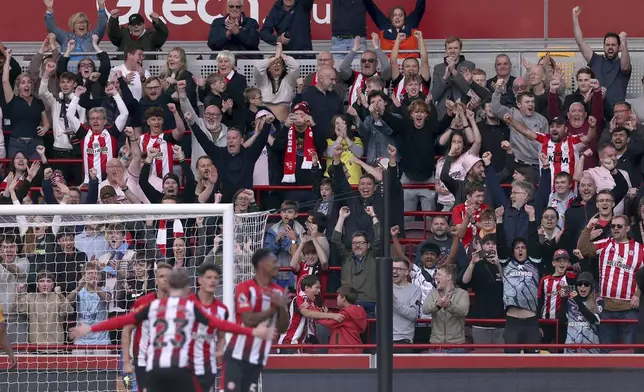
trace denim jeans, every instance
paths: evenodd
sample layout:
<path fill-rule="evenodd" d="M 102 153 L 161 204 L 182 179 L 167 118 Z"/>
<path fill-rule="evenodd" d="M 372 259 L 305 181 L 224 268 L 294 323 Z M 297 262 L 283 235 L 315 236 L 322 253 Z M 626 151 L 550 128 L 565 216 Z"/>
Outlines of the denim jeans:
<path fill-rule="evenodd" d="M 332 35 L 331 51 L 352 51 L 354 43 L 354 38 L 340 38 Z M 344 54 L 334 54 L 333 56 L 337 66 L 339 67 L 339 62 L 341 62 L 345 56 Z M 360 50 L 363 51 L 367 49 L 366 37 L 361 37 L 360 42 Z"/>
<path fill-rule="evenodd" d="M 605 323 L 601 322 L 599 326 L 599 338 L 601 344 L 635 344 L 635 335 L 637 324 L 623 324 Z M 603 310 L 601 316 L 601 320 L 618 320 L 637 319 L 638 310 L 613 311 Z"/>
<path fill-rule="evenodd" d="M 37 153 L 36 148 L 39 145 L 43 145 L 43 140 L 40 138 L 33 138 L 29 139 L 25 138 L 16 138 L 10 137 L 9 144 L 7 152 L 7 157 L 11 158 L 15 157 L 16 153 L 21 152 L 30 160 L 39 160 L 40 158 L 39 154 Z"/>

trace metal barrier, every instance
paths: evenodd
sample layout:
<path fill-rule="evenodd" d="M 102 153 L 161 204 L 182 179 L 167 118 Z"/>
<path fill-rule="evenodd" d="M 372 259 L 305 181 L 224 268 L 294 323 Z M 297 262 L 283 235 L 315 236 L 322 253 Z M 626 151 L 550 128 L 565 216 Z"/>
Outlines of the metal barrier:
<path fill-rule="evenodd" d="M 496 54 L 506 53 L 510 58 L 513 65 L 513 74 L 519 76 L 525 76 L 526 71 L 522 65 L 524 59 L 535 64 L 539 59 L 538 55 L 546 51 L 551 51 L 554 59 L 563 72 L 568 94 L 576 89 L 575 71 L 587 64 L 576 47 L 574 49 L 562 48 L 531 48 L 518 51 L 510 49 L 506 51 L 495 49 L 479 49 L 462 51 L 467 59 L 475 63 L 477 67 L 484 70 L 490 78 L 495 75 L 494 66 Z M 644 75 L 644 50 L 638 48 L 630 50 L 632 67 L 632 74 L 627 90 L 627 99 L 634 99 L 644 92 L 641 80 Z M 201 60 L 196 56 L 210 56 L 215 52 L 189 52 L 188 68 L 193 74 L 205 77 L 217 70 L 216 60 Z M 237 69 L 239 73 L 245 76 L 249 86 L 255 85 L 253 69 L 256 60 L 249 60 L 239 59 L 237 63 Z M 299 59 L 301 76 L 304 77 L 310 73 L 315 72 L 317 68 L 317 60 Z M 145 66 L 152 75 L 159 75 L 165 67 L 165 60 L 145 60 Z M 442 50 L 428 49 L 430 56 L 430 65 L 438 64 L 443 62 L 444 53 Z M 320 53 L 315 51 L 300 51 L 298 52 L 285 52 L 289 54 L 305 54 L 314 55 Z M 260 54 L 271 55 L 275 52 L 234 52 L 240 54 Z M 558 57 L 556 52 L 575 53 L 570 57 Z M 360 62 L 357 58 L 352 65 L 353 70 L 360 70 Z M 16 57 L 32 56 L 34 53 L 15 53 Z M 76 72 L 76 62 L 70 62 L 69 70 Z M 24 61 L 20 61 L 23 71 L 26 71 L 29 63 Z M 347 52 L 332 52 L 343 54 Z M 113 64 L 120 64 L 118 60 Z"/>

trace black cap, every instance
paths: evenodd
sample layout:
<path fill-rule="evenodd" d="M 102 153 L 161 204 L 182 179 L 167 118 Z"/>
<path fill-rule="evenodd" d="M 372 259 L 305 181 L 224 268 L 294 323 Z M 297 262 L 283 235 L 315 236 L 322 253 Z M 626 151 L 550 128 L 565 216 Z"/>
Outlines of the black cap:
<path fill-rule="evenodd" d="M 567 125 L 567 120 L 562 117 L 557 116 L 550 120 L 550 125 L 554 124 L 563 125 Z"/>
<path fill-rule="evenodd" d="M 144 24 L 145 22 L 143 17 L 139 14 L 134 14 L 129 17 L 128 22 L 129 25 L 137 25 Z"/>

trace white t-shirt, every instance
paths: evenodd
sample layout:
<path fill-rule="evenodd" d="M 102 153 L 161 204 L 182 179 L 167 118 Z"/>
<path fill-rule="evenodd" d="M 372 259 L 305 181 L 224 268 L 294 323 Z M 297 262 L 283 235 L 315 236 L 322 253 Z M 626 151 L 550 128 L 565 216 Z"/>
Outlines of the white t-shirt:
<path fill-rule="evenodd" d="M 124 78 L 131 73 L 134 73 L 134 79 L 128 85 L 132 94 L 135 99 L 140 101 L 142 96 L 143 92 L 142 84 L 140 76 L 137 71 L 131 71 L 126 68 L 125 64 L 120 64 L 122 65 L 117 66 L 112 69 L 112 72 L 120 71 Z M 145 77 L 149 78 L 151 75 L 147 69 L 143 72 L 145 72 Z"/>

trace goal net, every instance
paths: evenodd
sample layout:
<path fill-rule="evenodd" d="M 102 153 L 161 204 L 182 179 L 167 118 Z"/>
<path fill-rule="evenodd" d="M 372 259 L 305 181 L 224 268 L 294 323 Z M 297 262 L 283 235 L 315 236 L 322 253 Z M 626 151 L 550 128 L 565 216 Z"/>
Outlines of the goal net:
<path fill-rule="evenodd" d="M 66 391 L 136 391 L 135 376 L 122 374 L 120 332 L 91 334 L 75 343 L 69 339 L 68 330 L 78 322 L 93 324 L 126 311 L 138 297 L 155 290 L 154 276 L 157 263 L 165 262 L 176 268 L 184 268 L 191 277 L 191 290 L 197 290 L 197 268 L 204 263 L 214 263 L 223 267 L 222 282 L 216 293 L 230 309 L 234 309 L 234 284 L 253 276 L 251 254 L 263 245 L 268 212 L 234 215 L 232 204 L 184 204 L 120 205 L 0 205 L 0 298 L 8 340 L 13 346 L 18 362 L 17 369 L 0 373 L 0 392 Z M 0 352 L 0 367 L 7 368 L 6 356 Z"/>

